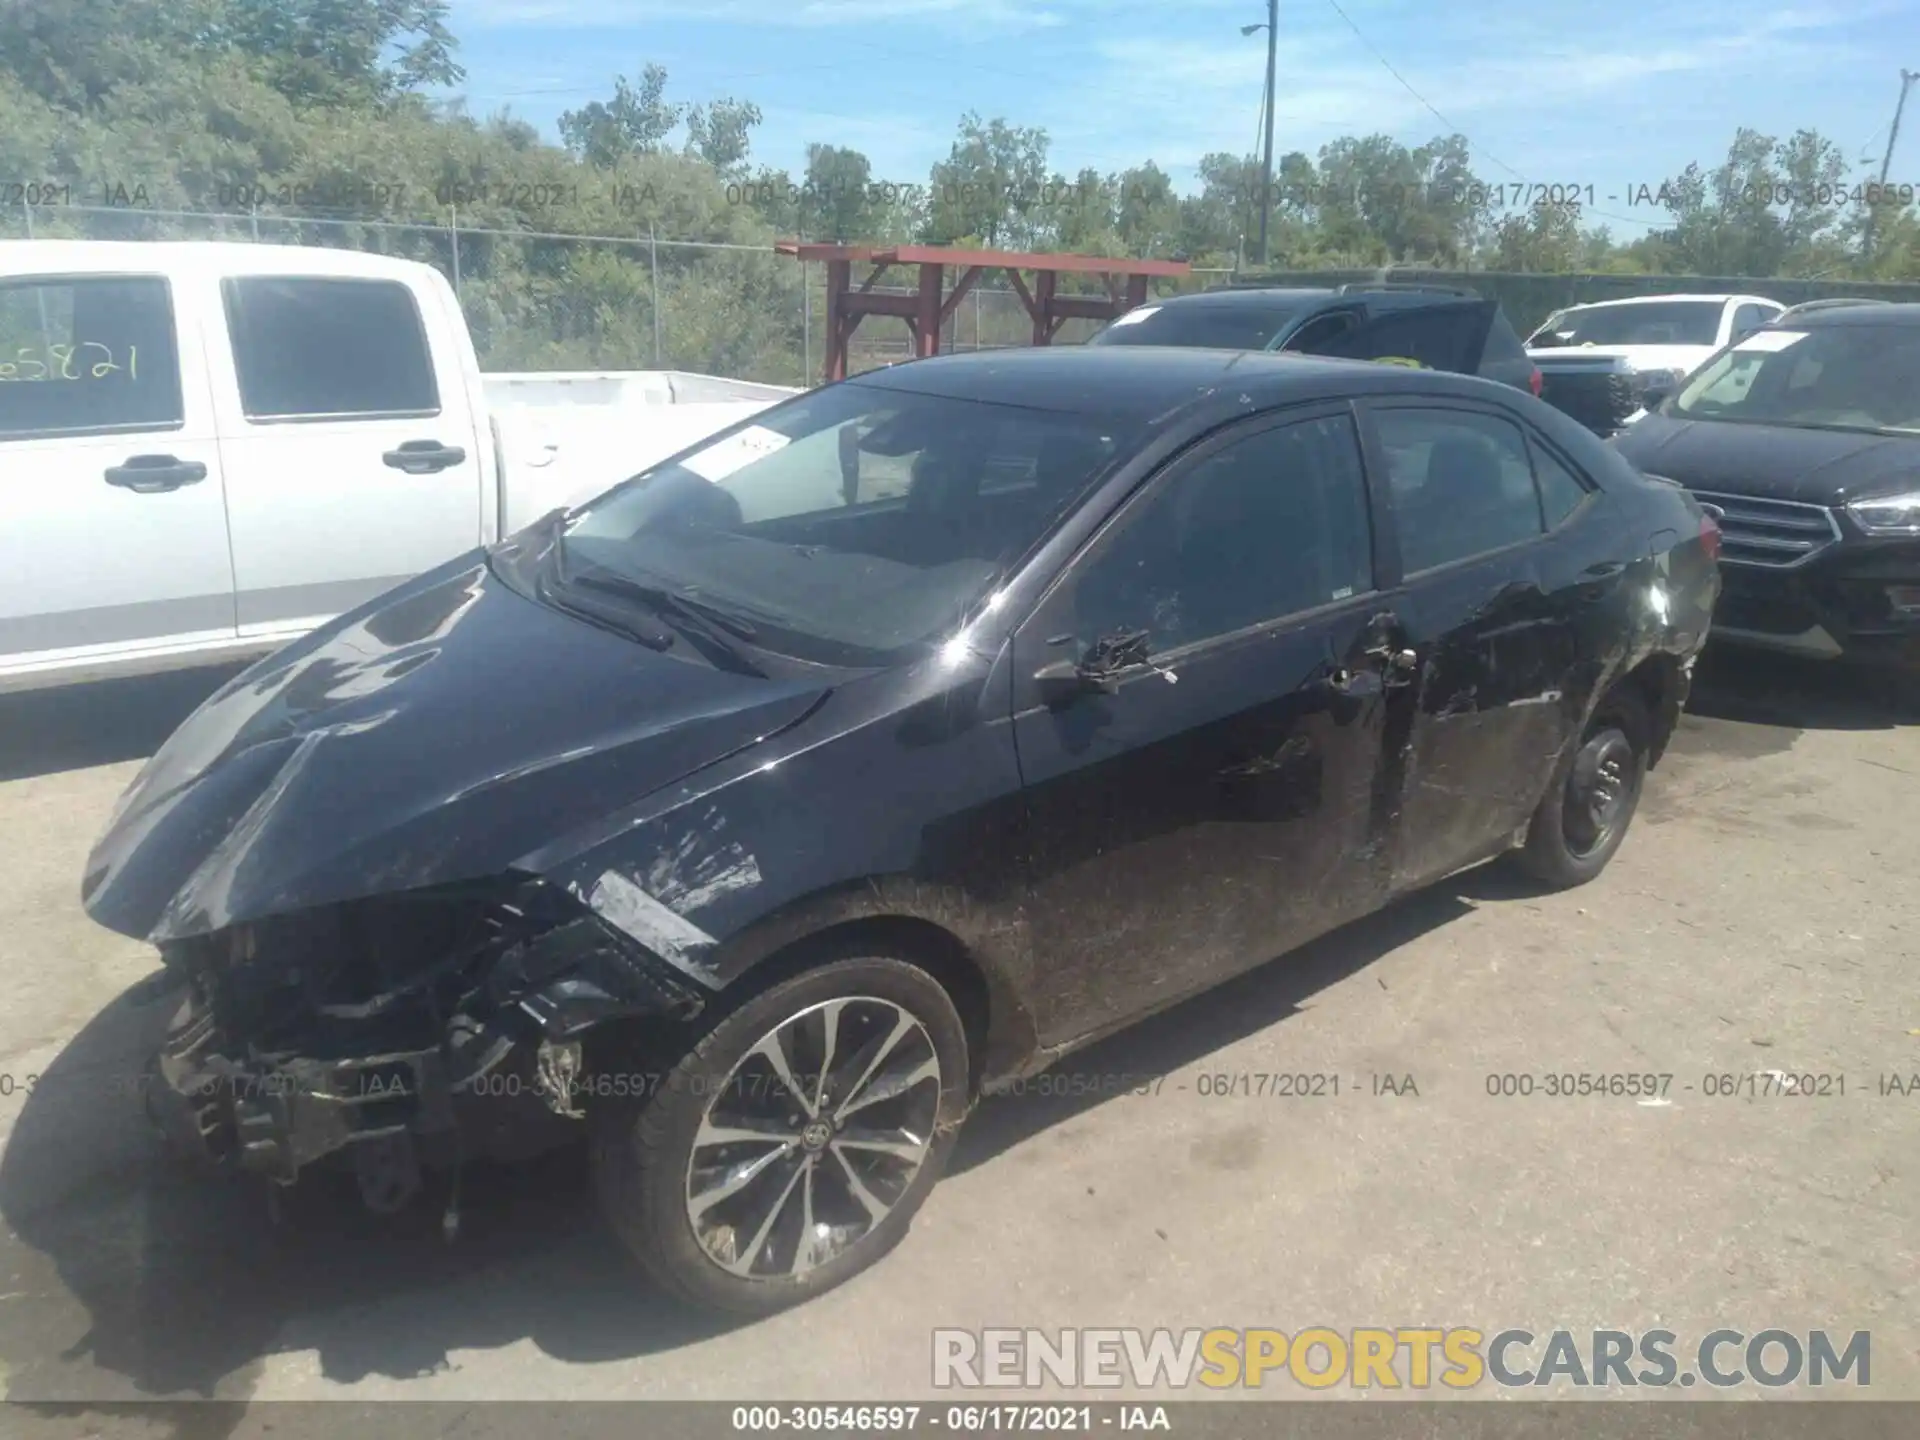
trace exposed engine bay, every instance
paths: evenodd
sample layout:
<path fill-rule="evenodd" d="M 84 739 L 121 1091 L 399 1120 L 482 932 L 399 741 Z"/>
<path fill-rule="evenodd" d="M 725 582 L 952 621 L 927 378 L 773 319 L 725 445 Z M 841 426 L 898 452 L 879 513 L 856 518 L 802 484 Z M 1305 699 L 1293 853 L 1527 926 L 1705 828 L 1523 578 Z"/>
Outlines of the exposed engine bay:
<path fill-rule="evenodd" d="M 167 993 L 183 997 L 147 1087 L 149 1113 L 176 1142 L 220 1166 L 289 1184 L 316 1162 L 348 1160 L 358 1172 L 362 1197 L 375 1210 L 398 1210 L 419 1192 L 422 1170 L 484 1156 L 507 1158 L 569 1139 L 585 1116 L 591 1031 L 602 1055 L 610 1032 L 640 1040 L 647 1025 L 672 1025 L 699 1013 L 701 997 L 669 970 L 563 892 L 531 881 L 387 895 L 249 923 L 163 945 Z"/>

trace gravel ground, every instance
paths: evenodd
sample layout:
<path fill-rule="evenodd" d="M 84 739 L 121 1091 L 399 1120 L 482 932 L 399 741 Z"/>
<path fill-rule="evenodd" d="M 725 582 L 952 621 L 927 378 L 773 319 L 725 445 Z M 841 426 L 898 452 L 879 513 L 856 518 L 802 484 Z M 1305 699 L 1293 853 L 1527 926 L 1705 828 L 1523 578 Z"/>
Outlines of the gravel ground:
<path fill-rule="evenodd" d="M 1884 1077 L 1920 1075 L 1920 727 L 1900 726 L 1859 682 L 1765 658 L 1709 656 L 1694 704 L 1614 866 L 1590 888 L 1542 899 L 1489 868 L 1468 873 L 1073 1058 L 1070 1071 L 1165 1074 L 1157 1095 L 1005 1097 L 985 1104 L 909 1240 L 876 1270 L 803 1310 L 744 1328 L 691 1319 L 644 1291 L 594 1217 L 577 1153 L 471 1178 L 461 1241 L 442 1244 L 432 1213 L 379 1224 L 322 1200 L 276 1228 L 258 1190 L 195 1177 L 158 1154 L 133 1104 L 111 1082 L 135 1068 L 153 1024 L 124 994 L 154 967 L 148 949 L 90 925 L 75 896 L 84 855 L 137 764 L 220 677 L 192 675 L 0 702 L 0 978 L 0 1378 L 10 1399 L 87 1404 L 164 1396 L 238 1399 L 925 1398 L 936 1326 L 1416 1326 L 1671 1329 L 1689 1343 L 1715 1328 L 1872 1331 L 1874 1398 L 1920 1398 L 1920 1201 L 1913 1190 L 1920 1095 L 1883 1095 Z M 1489 1074 L 1669 1072 L 1671 1103 L 1488 1095 Z M 1305 1071 L 1346 1076 L 1340 1096 L 1308 1101 L 1205 1094 L 1217 1076 Z M 1773 1071 L 1845 1076 L 1845 1096 L 1708 1096 L 1709 1077 Z M 1372 1075 L 1409 1076 L 1417 1094 L 1373 1094 Z M 519 1428 L 478 1416 L 462 1433 Z"/>

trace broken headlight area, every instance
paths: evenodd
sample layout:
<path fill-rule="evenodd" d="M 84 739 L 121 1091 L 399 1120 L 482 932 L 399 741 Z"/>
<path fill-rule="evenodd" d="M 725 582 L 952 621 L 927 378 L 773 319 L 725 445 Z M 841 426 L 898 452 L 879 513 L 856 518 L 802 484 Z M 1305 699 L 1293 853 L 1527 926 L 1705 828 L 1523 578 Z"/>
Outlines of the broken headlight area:
<path fill-rule="evenodd" d="M 170 988 L 184 993 L 171 1028 L 154 1061 L 148 1106 L 156 1122 L 180 1146 L 220 1165 L 288 1184 L 316 1161 L 350 1160 L 360 1172 L 362 1196 L 377 1209 L 398 1208 L 418 1189 L 421 1168 L 478 1156 L 511 1157 L 544 1147 L 584 1115 L 583 1100 L 600 1092 L 591 1070 L 612 1022 L 677 1024 L 698 1012 L 702 999 L 664 965 L 569 897 L 530 883 L 384 896 L 260 921 L 163 947 Z"/>

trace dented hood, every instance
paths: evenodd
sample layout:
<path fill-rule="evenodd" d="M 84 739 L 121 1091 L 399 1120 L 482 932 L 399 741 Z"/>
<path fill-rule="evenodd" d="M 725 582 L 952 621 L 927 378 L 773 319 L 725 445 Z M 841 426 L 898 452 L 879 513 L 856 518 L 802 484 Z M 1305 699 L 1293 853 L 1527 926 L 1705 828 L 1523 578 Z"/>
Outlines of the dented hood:
<path fill-rule="evenodd" d="M 89 858 L 81 894 L 89 915 L 110 929 L 158 943 L 313 906 L 499 874 L 574 830 L 792 725 L 816 705 L 826 689 L 818 680 L 765 679 L 717 670 L 681 645 L 660 653 L 551 609 L 503 584 L 478 552 L 433 571 L 265 660 L 218 691 L 171 737 L 130 786 Z"/>

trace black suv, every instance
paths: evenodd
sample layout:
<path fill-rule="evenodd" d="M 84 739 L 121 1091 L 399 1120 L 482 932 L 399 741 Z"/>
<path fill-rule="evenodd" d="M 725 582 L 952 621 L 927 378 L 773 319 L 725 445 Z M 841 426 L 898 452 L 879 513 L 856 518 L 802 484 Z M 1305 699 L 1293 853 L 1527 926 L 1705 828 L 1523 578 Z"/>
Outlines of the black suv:
<path fill-rule="evenodd" d="M 1464 288 L 1380 282 L 1328 288 L 1291 288 L 1233 285 L 1155 302 L 1127 312 L 1088 342 L 1092 345 L 1172 346 L 1291 352 L 1396 363 L 1478 376 L 1540 395 L 1542 378 L 1498 303 Z"/>
<path fill-rule="evenodd" d="M 1717 638 L 1815 657 L 1868 663 L 1898 674 L 1907 690 L 1920 690 L 1920 304 L 1868 304 L 1804 311 L 1755 331 L 1710 359 L 1673 392 L 1648 391 L 1649 414 L 1612 441 L 1619 453 L 1644 470 L 1674 479 L 1718 514 L 1724 540 L 1725 590 L 1712 627 Z"/>

